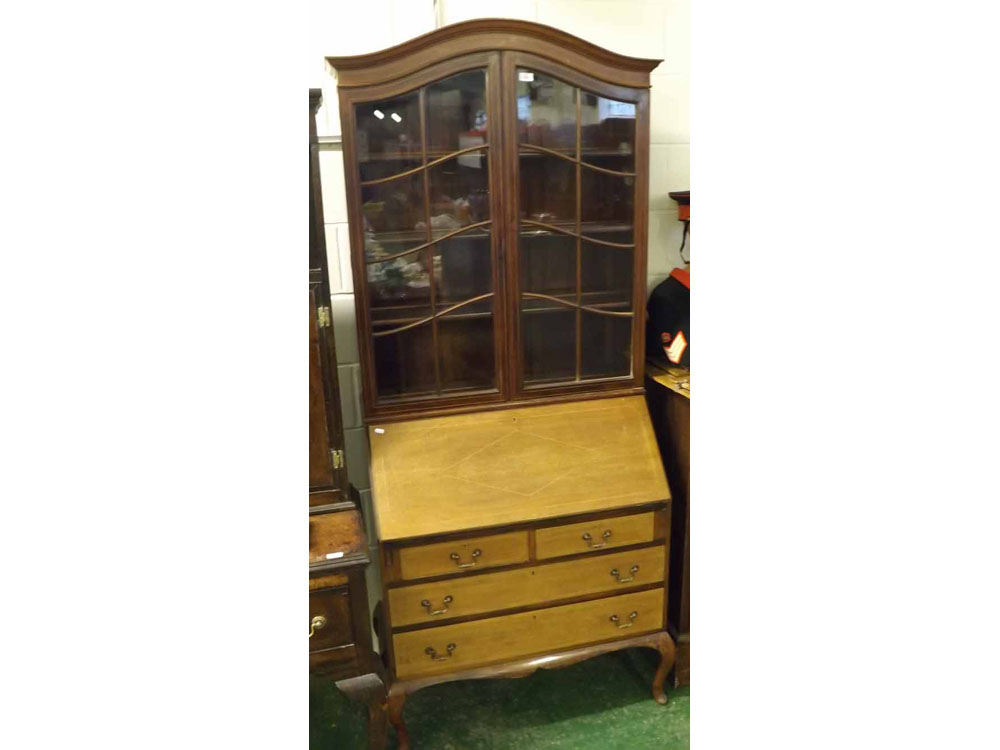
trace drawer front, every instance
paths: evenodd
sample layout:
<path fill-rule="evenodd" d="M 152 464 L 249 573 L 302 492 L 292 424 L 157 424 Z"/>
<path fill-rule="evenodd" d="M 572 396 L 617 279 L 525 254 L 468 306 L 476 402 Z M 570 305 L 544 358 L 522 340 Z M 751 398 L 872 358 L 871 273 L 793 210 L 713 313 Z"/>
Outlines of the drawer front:
<path fill-rule="evenodd" d="M 536 534 L 536 555 L 538 559 L 543 559 L 577 554 L 599 549 L 605 549 L 648 542 L 654 538 L 654 514 L 650 512 L 637 515 L 622 516 L 601 520 L 537 529 Z"/>
<path fill-rule="evenodd" d="M 347 575 L 342 573 L 335 573 L 322 576 L 312 577 L 309 580 L 309 590 L 311 591 L 347 585 L 348 581 Z"/>
<path fill-rule="evenodd" d="M 402 679 L 451 672 L 599 642 L 604 642 L 662 629 L 664 590 L 657 589 L 500 617 L 397 634 L 393 636 L 396 675 Z"/>
<path fill-rule="evenodd" d="M 401 576 L 406 580 L 458 573 L 524 562 L 528 560 L 528 535 L 526 531 L 521 531 L 497 535 L 432 544 L 416 547 L 404 547 L 399 550 Z"/>
<path fill-rule="evenodd" d="M 346 645 L 353 642 L 349 601 L 349 590 L 346 586 L 312 592 L 309 596 L 309 624 L 311 628 L 315 622 L 309 642 L 310 652 Z M 321 622 L 316 618 L 323 618 Z"/>
<path fill-rule="evenodd" d="M 532 605 L 664 581 L 665 548 L 659 545 L 649 548 L 482 575 L 390 589 L 388 596 L 393 627 L 437 621 Z"/>
<path fill-rule="evenodd" d="M 337 559 L 347 554 L 364 550 L 366 545 L 361 516 L 357 510 L 351 510 L 322 514 L 314 514 L 309 517 L 309 562 L 314 563 Z"/>

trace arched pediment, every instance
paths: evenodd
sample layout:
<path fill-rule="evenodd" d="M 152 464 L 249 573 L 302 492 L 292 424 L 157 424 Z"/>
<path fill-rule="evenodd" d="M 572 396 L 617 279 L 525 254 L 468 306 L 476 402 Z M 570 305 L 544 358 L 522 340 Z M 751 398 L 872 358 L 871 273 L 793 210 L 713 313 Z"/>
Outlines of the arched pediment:
<path fill-rule="evenodd" d="M 662 61 L 626 56 L 603 48 L 560 30 L 546 25 L 512 19 L 476 19 L 446 26 L 387 49 L 363 55 L 325 58 L 338 71 L 338 86 L 343 87 L 356 87 L 388 82 L 407 75 L 422 68 L 470 53 L 494 50 L 507 50 L 529 52 L 581 70 L 594 71 L 592 75 L 613 84 L 634 87 L 649 87 L 649 73 Z"/>

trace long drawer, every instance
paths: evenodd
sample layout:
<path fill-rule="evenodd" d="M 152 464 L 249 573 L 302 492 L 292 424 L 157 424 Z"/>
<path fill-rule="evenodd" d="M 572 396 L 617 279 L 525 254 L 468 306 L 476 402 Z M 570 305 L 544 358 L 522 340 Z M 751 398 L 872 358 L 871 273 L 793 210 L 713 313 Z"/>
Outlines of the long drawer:
<path fill-rule="evenodd" d="M 401 548 L 399 552 L 402 579 L 413 579 L 458 573 L 524 562 L 528 561 L 528 535 L 525 530 L 496 535 L 462 539 L 453 541 Z"/>
<path fill-rule="evenodd" d="M 662 545 L 642 549 L 480 575 L 390 589 L 388 595 L 393 627 L 445 620 L 611 591 L 621 588 L 659 582 L 664 579 L 665 551 Z"/>
<path fill-rule="evenodd" d="M 396 674 L 400 679 L 445 673 L 593 643 L 614 640 L 660 629 L 663 625 L 663 588 L 499 617 L 396 634 L 393 639 Z"/>
<path fill-rule="evenodd" d="M 596 550 L 649 542 L 654 538 L 654 513 L 647 513 L 615 517 L 608 519 L 541 528 L 536 531 L 536 554 L 538 559 L 543 559 L 576 554 Z"/>

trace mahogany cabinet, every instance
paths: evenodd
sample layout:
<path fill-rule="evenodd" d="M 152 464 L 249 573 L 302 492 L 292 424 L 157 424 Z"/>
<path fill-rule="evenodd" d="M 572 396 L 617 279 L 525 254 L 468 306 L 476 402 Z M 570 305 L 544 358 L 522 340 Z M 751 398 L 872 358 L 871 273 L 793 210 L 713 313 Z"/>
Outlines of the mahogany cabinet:
<path fill-rule="evenodd" d="M 366 416 L 380 419 L 496 407 L 507 403 L 641 393 L 648 198 L 649 72 L 660 62 L 617 55 L 549 27 L 519 21 L 487 19 L 448 26 L 388 50 L 363 56 L 327 58 L 337 72 Z"/>
<path fill-rule="evenodd" d="M 347 481 L 333 333 L 315 123 L 315 113 L 321 101 L 320 91 L 310 90 L 310 168 L 309 403 L 309 668 L 332 678 L 343 692 L 369 705 L 369 750 L 383 750 L 386 734 L 386 696 L 381 660 L 373 651 L 365 570 L 370 562 L 359 498 Z"/>

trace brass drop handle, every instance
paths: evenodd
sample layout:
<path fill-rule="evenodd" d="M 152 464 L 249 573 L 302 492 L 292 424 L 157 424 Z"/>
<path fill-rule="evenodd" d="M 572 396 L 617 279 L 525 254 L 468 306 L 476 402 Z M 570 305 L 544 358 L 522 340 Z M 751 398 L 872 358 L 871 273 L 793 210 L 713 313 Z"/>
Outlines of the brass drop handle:
<path fill-rule="evenodd" d="M 312 618 L 310 627 L 309 638 L 313 637 L 316 630 L 319 630 L 325 627 L 327 621 L 325 617 L 321 615 L 318 615 Z"/>
<path fill-rule="evenodd" d="M 444 661 L 450 659 L 456 647 L 456 643 L 449 643 L 446 648 L 447 652 L 447 656 L 438 656 L 435 649 L 429 646 L 425 649 L 425 653 L 434 661 Z"/>
<path fill-rule="evenodd" d="M 434 616 L 443 614 L 448 611 L 448 605 L 453 601 L 453 597 L 449 595 L 444 597 L 443 602 L 443 608 L 436 610 L 431 609 L 432 606 L 430 601 L 426 599 L 421 601 L 421 606 L 425 607 L 428 615 Z"/>
<path fill-rule="evenodd" d="M 589 532 L 585 532 L 582 536 L 582 539 L 587 542 L 588 548 L 595 549 L 603 547 L 612 534 L 611 530 L 605 530 L 602 535 L 604 542 L 595 544 L 591 542 L 593 538 Z"/>
<path fill-rule="evenodd" d="M 451 553 L 449 558 L 456 562 L 458 568 L 466 568 L 473 567 L 477 564 L 476 559 L 481 556 L 482 553 L 480 549 L 475 549 L 472 553 L 472 561 L 467 563 L 460 563 L 461 556 L 457 553 Z"/>
<path fill-rule="evenodd" d="M 616 579 L 618 583 L 625 583 L 633 581 L 636 573 L 639 571 L 639 566 L 635 563 L 630 569 L 631 575 L 626 578 L 622 578 L 617 568 L 611 569 L 610 574 L 612 576 Z"/>
<path fill-rule="evenodd" d="M 619 629 L 631 628 L 634 624 L 634 622 L 638 615 L 637 611 L 632 611 L 629 616 L 629 622 L 625 624 L 618 624 L 620 619 L 617 614 L 611 616 L 610 619 L 611 622 L 616 624 Z"/>

